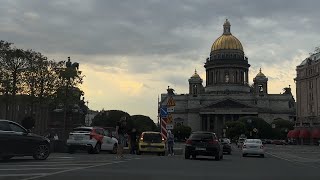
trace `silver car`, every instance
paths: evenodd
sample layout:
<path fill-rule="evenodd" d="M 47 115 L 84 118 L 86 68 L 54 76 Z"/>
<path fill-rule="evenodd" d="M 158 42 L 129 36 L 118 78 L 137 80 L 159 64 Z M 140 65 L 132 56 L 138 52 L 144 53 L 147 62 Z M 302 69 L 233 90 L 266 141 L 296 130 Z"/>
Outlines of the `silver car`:
<path fill-rule="evenodd" d="M 264 153 L 265 153 L 264 147 L 261 140 L 259 139 L 246 139 L 244 142 L 243 146 L 242 147 L 242 153 L 243 157 L 246 157 L 248 155 L 260 155 L 260 157 L 264 157 Z"/>

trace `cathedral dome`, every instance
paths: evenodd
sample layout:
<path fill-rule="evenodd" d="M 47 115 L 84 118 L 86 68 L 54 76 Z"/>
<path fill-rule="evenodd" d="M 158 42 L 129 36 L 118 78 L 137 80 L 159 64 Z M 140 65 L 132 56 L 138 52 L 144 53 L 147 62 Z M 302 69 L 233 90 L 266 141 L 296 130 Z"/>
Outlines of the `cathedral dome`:
<path fill-rule="evenodd" d="M 191 77 L 193 79 L 201 79 L 201 78 L 197 72 L 196 69 L 194 73 Z"/>
<path fill-rule="evenodd" d="M 213 44 L 211 50 L 211 52 L 217 50 L 238 50 L 243 51 L 243 48 L 241 43 L 236 37 L 232 35 L 230 29 L 231 25 L 227 18 L 223 26 L 224 30 L 223 34 L 217 39 L 216 40 Z"/>
<path fill-rule="evenodd" d="M 259 73 L 255 76 L 257 77 L 261 77 L 265 78 L 266 77 L 262 72 L 260 67 Z"/>

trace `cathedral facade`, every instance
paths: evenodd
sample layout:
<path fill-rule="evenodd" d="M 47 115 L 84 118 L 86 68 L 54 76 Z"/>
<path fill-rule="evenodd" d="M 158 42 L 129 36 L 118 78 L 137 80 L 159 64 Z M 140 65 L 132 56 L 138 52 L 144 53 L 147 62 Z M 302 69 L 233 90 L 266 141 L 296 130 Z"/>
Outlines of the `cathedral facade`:
<path fill-rule="evenodd" d="M 204 67 L 206 71 L 206 80 L 204 83 L 196 70 L 189 80 L 189 94 L 172 94 L 174 100 L 176 105 L 172 114 L 174 124 L 183 124 L 191 127 L 193 131 L 203 130 L 215 132 L 221 136 L 226 121 L 235 121 L 244 116 L 254 116 L 261 117 L 270 124 L 275 119 L 280 118 L 293 121 L 295 117 L 295 101 L 292 95 L 290 87 L 286 88 L 284 93 L 280 94 L 268 94 L 268 78 L 261 71 L 253 79 L 253 85 L 248 85 L 250 65 L 248 59 L 245 55 L 242 44 L 236 37 L 231 34 L 231 25 L 227 19 L 223 26 L 223 34 L 212 44 L 210 55 L 206 60 Z M 170 94 L 161 94 L 160 105 L 165 106 Z"/>

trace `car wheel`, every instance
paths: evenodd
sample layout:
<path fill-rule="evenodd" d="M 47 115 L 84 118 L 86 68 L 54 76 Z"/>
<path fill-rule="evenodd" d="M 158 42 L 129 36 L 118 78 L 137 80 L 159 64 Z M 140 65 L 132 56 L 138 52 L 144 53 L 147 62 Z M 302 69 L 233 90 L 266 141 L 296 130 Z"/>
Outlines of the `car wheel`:
<path fill-rule="evenodd" d="M 117 147 L 118 149 L 117 144 L 114 144 L 112 151 L 112 154 L 116 154 L 117 152 Z"/>
<path fill-rule="evenodd" d="M 50 148 L 48 144 L 41 144 L 37 146 L 33 155 L 33 158 L 37 160 L 43 160 L 47 159 L 50 154 Z"/>
<path fill-rule="evenodd" d="M 88 155 L 89 154 L 93 154 L 94 152 L 94 148 L 91 146 L 87 148 Z"/>
<path fill-rule="evenodd" d="M 99 154 L 101 150 L 101 144 L 99 143 L 97 143 L 93 151 L 95 154 Z"/>
<path fill-rule="evenodd" d="M 4 160 L 5 161 L 9 160 L 13 157 L 15 156 L 2 156 L 0 159 Z"/>
<path fill-rule="evenodd" d="M 190 159 L 190 154 L 187 152 L 185 152 L 185 159 Z"/>
<path fill-rule="evenodd" d="M 196 159 L 196 155 L 194 153 L 192 156 L 193 159 Z"/>
<path fill-rule="evenodd" d="M 230 152 L 229 150 L 228 155 L 231 155 L 231 151 Z"/>
<path fill-rule="evenodd" d="M 264 154 L 261 154 L 260 157 L 263 158 L 265 157 Z"/>

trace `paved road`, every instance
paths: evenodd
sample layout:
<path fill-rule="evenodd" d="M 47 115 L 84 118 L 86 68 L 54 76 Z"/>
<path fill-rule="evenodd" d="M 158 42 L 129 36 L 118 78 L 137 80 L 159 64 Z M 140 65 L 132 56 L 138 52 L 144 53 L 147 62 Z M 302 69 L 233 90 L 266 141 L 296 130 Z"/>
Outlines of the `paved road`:
<path fill-rule="evenodd" d="M 293 161 L 290 158 L 274 157 L 279 155 L 282 147 L 267 147 L 268 151 L 272 152 L 272 154 L 267 155 L 266 158 L 252 157 L 243 158 L 239 151 L 234 151 L 232 155 L 225 155 L 223 161 L 214 161 L 213 159 L 199 158 L 195 160 L 185 160 L 183 156 L 163 157 L 150 155 L 132 156 L 128 155 L 125 159 L 121 160 L 115 159 L 114 155 L 106 153 L 95 155 L 89 155 L 85 153 L 69 154 L 52 154 L 48 160 L 44 161 L 36 161 L 29 158 L 22 158 L 0 163 L 0 180 L 18 180 L 16 179 L 27 180 L 37 179 L 46 180 L 66 179 L 83 180 L 93 179 L 138 180 L 174 180 L 213 179 L 239 179 L 243 180 L 254 179 L 263 179 L 300 180 L 303 178 L 308 178 L 308 180 L 320 180 L 320 165 Z"/>

